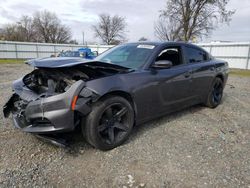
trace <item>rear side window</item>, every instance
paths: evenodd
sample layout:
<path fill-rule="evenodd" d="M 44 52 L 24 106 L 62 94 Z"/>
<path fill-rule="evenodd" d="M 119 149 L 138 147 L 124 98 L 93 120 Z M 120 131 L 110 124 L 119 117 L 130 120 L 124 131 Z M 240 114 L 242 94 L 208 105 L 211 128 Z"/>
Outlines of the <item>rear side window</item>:
<path fill-rule="evenodd" d="M 186 47 L 186 51 L 187 55 L 188 63 L 197 63 L 207 61 L 208 59 L 207 53 L 205 51 L 194 48 L 188 47 Z"/>

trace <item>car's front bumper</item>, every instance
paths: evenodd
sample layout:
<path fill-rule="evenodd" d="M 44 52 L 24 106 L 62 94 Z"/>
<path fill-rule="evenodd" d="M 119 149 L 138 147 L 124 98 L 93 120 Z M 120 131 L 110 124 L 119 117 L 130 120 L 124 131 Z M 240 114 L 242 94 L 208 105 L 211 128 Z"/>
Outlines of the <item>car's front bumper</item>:
<path fill-rule="evenodd" d="M 4 113 L 6 117 L 11 111 L 15 126 L 25 132 L 41 134 L 39 133 L 50 133 L 65 132 L 74 130 L 77 122 L 75 117 L 77 112 L 82 115 L 87 115 L 90 111 L 90 107 L 86 103 L 91 99 L 87 98 L 78 98 L 77 102 L 73 111 L 71 104 L 73 100 L 74 96 L 78 96 L 81 90 L 84 86 L 84 81 L 79 81 L 74 84 L 65 93 L 59 94 L 45 98 L 40 98 L 36 100 L 30 102 L 24 107 L 26 108 L 18 111 L 13 111 L 15 99 L 12 99 L 16 96 L 19 96 L 21 101 L 23 96 L 20 92 L 18 95 L 16 94 L 8 101 L 4 107 Z M 27 87 L 23 89 L 27 91 Z"/>

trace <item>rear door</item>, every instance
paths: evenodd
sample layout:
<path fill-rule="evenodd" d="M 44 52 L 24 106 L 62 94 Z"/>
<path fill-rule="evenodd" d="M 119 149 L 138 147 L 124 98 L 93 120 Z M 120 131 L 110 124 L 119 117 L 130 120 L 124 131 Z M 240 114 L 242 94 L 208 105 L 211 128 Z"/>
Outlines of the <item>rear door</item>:
<path fill-rule="evenodd" d="M 206 98 L 211 83 L 213 79 L 215 68 L 213 60 L 210 58 L 209 54 L 202 49 L 201 48 L 189 45 L 186 45 L 184 50 L 185 52 L 185 60 L 186 62 L 192 70 L 192 82 L 191 89 L 192 87 L 191 95 L 195 96 L 195 100 L 198 102 L 203 102 L 204 98 L 205 96 Z"/>

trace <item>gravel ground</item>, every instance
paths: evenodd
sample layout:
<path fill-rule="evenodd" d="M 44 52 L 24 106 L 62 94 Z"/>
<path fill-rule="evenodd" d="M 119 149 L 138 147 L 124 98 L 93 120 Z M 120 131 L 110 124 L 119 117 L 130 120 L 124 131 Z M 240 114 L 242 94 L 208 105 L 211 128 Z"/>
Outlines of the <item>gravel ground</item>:
<path fill-rule="evenodd" d="M 215 109 L 210 109 L 200 106 L 196 106 L 164 117 L 136 127 L 129 140 L 122 146 L 107 152 L 100 151 L 93 148 L 84 141 L 79 133 L 73 133 L 68 136 L 71 140 L 71 146 L 65 149 L 43 142 L 32 135 L 21 132 L 13 127 L 11 119 L 4 119 L 1 111 L 0 116 L 1 120 L 0 133 L 0 187 L 33 187 L 37 186 L 50 187 L 73 187 L 77 186 L 84 187 L 250 187 L 250 78 L 231 76 L 228 81 L 225 91 L 222 105 Z M 11 81 L 32 70 L 25 65 L 18 64 L 12 65 L 5 64 L 0 67 L 0 87 L 1 91 L 0 106 L 2 107 L 11 93 Z"/>

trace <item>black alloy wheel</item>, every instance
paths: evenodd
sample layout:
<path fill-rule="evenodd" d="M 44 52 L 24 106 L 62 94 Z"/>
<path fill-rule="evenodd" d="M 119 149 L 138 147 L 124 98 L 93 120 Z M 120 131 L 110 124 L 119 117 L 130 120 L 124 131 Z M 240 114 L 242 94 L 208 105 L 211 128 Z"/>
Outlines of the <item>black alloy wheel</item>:
<path fill-rule="evenodd" d="M 131 104 L 126 99 L 119 96 L 113 96 L 97 102 L 93 105 L 91 113 L 88 116 L 82 125 L 83 133 L 87 141 L 93 146 L 102 150 L 108 150 L 118 146 L 122 144 L 128 137 L 133 127 L 134 123 L 134 111 Z"/>
<path fill-rule="evenodd" d="M 109 106 L 105 109 L 99 122 L 98 131 L 99 135 L 103 140 L 105 143 L 109 144 L 113 144 L 120 141 L 126 135 L 129 130 L 129 125 L 128 127 L 129 122 L 128 111 L 127 107 L 120 103 L 114 103 Z"/>
<path fill-rule="evenodd" d="M 209 93 L 206 105 L 207 106 L 211 108 L 214 108 L 218 106 L 221 102 L 223 94 L 223 83 L 221 79 L 217 77 L 216 77 L 214 81 L 213 82 L 212 86 Z"/>
<path fill-rule="evenodd" d="M 223 91 L 223 87 L 222 82 L 218 81 L 216 81 L 214 85 L 212 93 L 212 97 L 213 103 L 218 104 L 220 103 L 222 96 Z"/>

